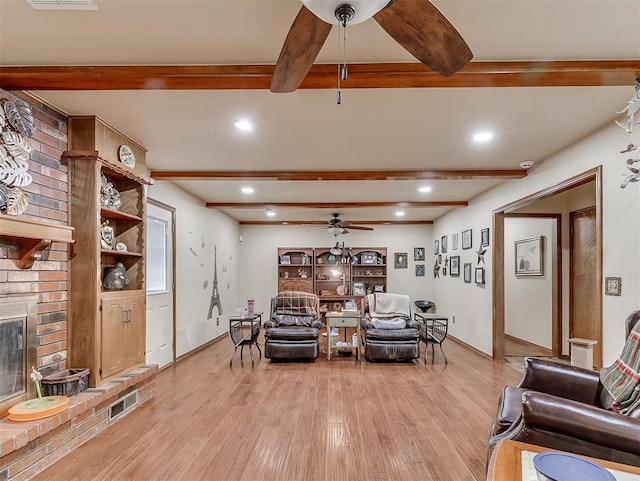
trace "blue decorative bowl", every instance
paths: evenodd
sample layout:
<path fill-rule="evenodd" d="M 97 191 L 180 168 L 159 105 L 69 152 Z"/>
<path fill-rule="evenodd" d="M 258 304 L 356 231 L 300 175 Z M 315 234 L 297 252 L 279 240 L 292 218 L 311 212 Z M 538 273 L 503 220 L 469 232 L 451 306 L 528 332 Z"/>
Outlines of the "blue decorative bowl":
<path fill-rule="evenodd" d="M 616 481 L 614 476 L 607 470 L 595 463 L 581 457 L 569 454 L 556 452 L 545 452 L 534 455 L 533 462 L 537 475 L 539 481 Z"/>

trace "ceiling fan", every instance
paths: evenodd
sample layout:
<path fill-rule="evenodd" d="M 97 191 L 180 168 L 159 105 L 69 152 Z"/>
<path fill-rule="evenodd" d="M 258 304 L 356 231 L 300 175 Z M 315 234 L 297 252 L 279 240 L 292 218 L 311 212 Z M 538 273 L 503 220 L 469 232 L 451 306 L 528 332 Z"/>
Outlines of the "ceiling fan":
<path fill-rule="evenodd" d="M 339 213 L 333 213 L 332 218 L 328 221 L 327 228 L 328 232 L 335 236 L 341 234 L 345 234 L 349 233 L 348 229 L 357 230 L 368 230 L 370 231 L 375 230 L 371 227 L 353 224 L 342 220 Z"/>
<path fill-rule="evenodd" d="M 470 49 L 460 34 L 430 0 L 302 0 L 303 5 L 294 21 L 286 38 L 276 65 L 270 88 L 272 92 L 281 93 L 295 91 L 307 74 L 326 40 L 333 25 L 347 26 L 359 23 L 373 17 L 389 35 L 421 62 L 442 75 L 449 76 L 458 71 L 472 59 L 473 55 Z"/>

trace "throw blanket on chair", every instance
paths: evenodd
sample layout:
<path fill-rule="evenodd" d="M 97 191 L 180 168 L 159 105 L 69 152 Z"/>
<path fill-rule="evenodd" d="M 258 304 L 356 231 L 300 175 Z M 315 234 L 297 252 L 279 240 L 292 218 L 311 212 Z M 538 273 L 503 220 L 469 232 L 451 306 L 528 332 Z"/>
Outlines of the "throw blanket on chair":
<path fill-rule="evenodd" d="M 410 300 L 409 296 L 405 295 L 385 293 L 376 293 L 367 295 L 367 299 L 369 304 L 370 317 L 375 318 L 404 317 L 410 317 Z"/>
<path fill-rule="evenodd" d="M 637 322 L 628 337 L 621 355 L 611 366 L 603 368 L 600 373 L 600 378 L 601 382 L 614 399 L 613 405 L 613 409 L 621 414 L 629 414 L 636 409 L 640 407 L 640 322 Z"/>
<path fill-rule="evenodd" d="M 298 316 L 316 316 L 316 309 L 318 298 L 315 294 L 311 293 L 295 291 L 284 291 L 278 293 L 275 300 L 275 313 Z"/>

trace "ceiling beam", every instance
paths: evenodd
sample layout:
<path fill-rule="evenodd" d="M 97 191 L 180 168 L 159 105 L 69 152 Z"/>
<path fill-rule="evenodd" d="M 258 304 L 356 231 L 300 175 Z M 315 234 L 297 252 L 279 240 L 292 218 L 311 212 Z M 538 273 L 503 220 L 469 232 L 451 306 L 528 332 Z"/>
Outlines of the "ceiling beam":
<path fill-rule="evenodd" d="M 321 208 L 326 209 L 333 208 L 337 209 L 342 208 L 389 207 L 420 208 L 449 207 L 464 207 L 468 206 L 468 201 L 436 201 L 432 202 L 305 202 L 277 202 L 269 203 L 208 202 L 204 205 L 209 208 L 216 208 L 261 209 L 278 207 L 281 208 Z"/>
<path fill-rule="evenodd" d="M 619 86 L 634 86 L 636 77 L 640 77 L 640 59 L 623 60 L 481 62 L 472 62 L 450 77 L 445 77 L 431 70 L 422 63 L 379 63 L 349 64 L 349 79 L 340 83 L 342 88 L 500 87 Z M 194 65 L 152 66 L 0 66 L 0 88 L 11 90 L 159 90 L 169 89 L 186 90 L 211 89 L 269 89 L 274 65 Z M 336 68 L 334 64 L 315 64 L 299 88 L 306 89 L 331 89 L 336 87 Z"/>
<path fill-rule="evenodd" d="M 328 221 L 239 221 L 239 225 L 311 225 L 328 226 Z M 358 221 L 353 223 L 356 225 L 416 225 L 433 224 L 433 220 L 417 220 L 395 221 Z"/>
<path fill-rule="evenodd" d="M 519 179 L 527 176 L 526 169 L 486 169 L 442 170 L 434 169 L 429 170 L 345 170 L 331 171 L 327 170 L 313 171 L 151 171 L 151 178 L 158 180 L 226 180 L 243 179 L 275 181 L 354 181 L 397 180 L 442 180 L 497 179 Z"/>

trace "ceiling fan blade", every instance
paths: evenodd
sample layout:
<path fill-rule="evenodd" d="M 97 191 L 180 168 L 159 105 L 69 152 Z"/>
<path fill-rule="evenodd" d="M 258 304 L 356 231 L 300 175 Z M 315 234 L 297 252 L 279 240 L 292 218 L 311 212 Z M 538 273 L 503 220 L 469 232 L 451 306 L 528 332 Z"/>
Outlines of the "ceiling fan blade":
<path fill-rule="evenodd" d="M 354 225 L 348 225 L 347 227 L 348 229 L 357 230 L 365 230 L 370 231 L 375 230 L 371 227 Z"/>
<path fill-rule="evenodd" d="M 275 67 L 270 86 L 271 91 L 277 93 L 294 92 L 307 74 L 330 32 L 332 25 L 320 19 L 304 6 L 302 6 L 286 38 Z"/>
<path fill-rule="evenodd" d="M 473 55 L 470 49 L 462 37 L 455 28 L 437 8 L 434 4 L 427 0 L 396 0 L 392 4 L 374 15 L 374 19 L 396 41 L 420 61 L 444 76 L 449 76 L 461 69 L 472 59 Z"/>

